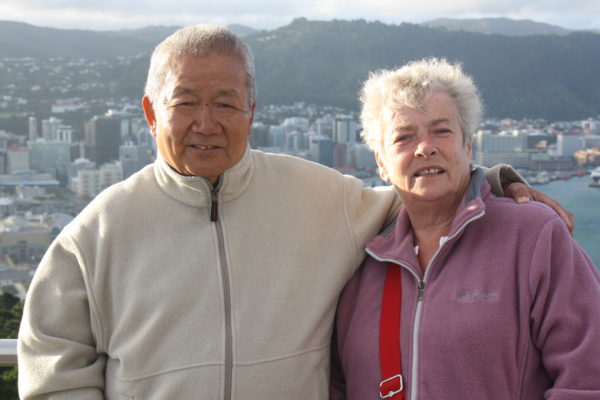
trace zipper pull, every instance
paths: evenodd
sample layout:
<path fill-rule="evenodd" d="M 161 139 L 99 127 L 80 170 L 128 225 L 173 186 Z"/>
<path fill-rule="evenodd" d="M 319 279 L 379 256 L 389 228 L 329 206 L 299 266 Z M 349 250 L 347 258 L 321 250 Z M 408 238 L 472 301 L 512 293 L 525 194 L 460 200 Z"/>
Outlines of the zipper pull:
<path fill-rule="evenodd" d="M 211 222 L 213 222 L 217 221 L 218 217 L 218 204 L 217 193 L 214 189 L 212 192 L 211 203 L 211 207 L 210 218 Z"/>
<path fill-rule="evenodd" d="M 424 280 L 420 280 L 419 282 L 418 291 L 418 301 L 421 301 L 423 297 L 424 288 L 425 284 Z"/>
<path fill-rule="evenodd" d="M 222 175 L 219 175 L 217 183 L 214 185 L 211 191 L 211 205 L 210 218 L 211 222 L 214 222 L 218 220 L 218 194 L 222 181 Z"/>

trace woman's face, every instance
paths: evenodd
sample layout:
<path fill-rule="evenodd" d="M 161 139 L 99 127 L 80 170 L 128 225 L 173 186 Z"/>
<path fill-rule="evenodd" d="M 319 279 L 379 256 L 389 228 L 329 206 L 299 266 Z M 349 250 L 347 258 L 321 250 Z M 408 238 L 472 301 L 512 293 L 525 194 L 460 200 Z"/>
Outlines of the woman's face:
<path fill-rule="evenodd" d="M 463 141 L 463 133 L 456 108 L 450 97 L 442 92 L 436 92 L 427 97 L 421 110 L 404 106 L 394 110 L 390 128 L 382 135 L 380 150 L 375 153 L 382 180 L 393 184 L 405 200 L 414 199 L 425 201 L 436 201 L 451 195 L 453 199 L 463 196 L 469 181 L 472 156 L 471 139 Z"/>

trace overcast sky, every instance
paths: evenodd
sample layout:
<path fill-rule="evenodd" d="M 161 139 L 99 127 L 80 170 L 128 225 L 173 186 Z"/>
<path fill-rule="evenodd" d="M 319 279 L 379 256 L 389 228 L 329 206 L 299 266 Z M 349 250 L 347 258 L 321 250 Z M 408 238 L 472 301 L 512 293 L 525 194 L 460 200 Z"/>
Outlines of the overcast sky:
<path fill-rule="evenodd" d="M 423 1 L 413 0 L 193 0 L 160 1 L 156 0 L 106 0 L 100 1 L 78 0 L 0 0 L 0 19 L 25 22 L 40 26 L 70 29 L 84 29 L 105 30 L 138 28 L 150 25 L 185 25 L 194 23 L 241 24 L 260 29 L 271 29 L 288 24 L 295 18 L 300 17 L 317 20 L 343 19 L 347 20 L 363 18 L 370 21 L 378 20 L 385 23 L 420 22 L 441 17 L 452 18 L 473 18 L 504 17 L 516 19 L 528 19 L 574 29 L 600 29 L 600 0 L 464 0 L 460 1 L 438 0 Z"/>

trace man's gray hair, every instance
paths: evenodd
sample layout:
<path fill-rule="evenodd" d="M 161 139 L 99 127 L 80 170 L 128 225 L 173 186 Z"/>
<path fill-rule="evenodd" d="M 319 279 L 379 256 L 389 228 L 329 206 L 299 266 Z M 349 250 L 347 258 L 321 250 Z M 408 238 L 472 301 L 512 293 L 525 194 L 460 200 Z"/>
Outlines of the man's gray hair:
<path fill-rule="evenodd" d="M 379 151 L 382 136 L 389 128 L 394 110 L 406 106 L 417 109 L 422 109 L 424 102 L 429 95 L 438 92 L 443 92 L 450 96 L 456 106 L 463 133 L 464 142 L 474 134 L 481 120 L 483 112 L 483 106 L 476 87 L 471 77 L 462 72 L 461 64 L 447 62 L 445 59 L 430 58 L 411 62 L 396 70 L 382 70 L 371 73 L 361 90 L 360 99 L 362 104 L 361 117 L 363 128 L 361 135 L 368 147 L 374 151 Z"/>
<path fill-rule="evenodd" d="M 212 54 L 229 55 L 238 55 L 243 63 L 246 74 L 246 84 L 248 95 L 249 107 L 255 102 L 256 91 L 254 57 L 248 45 L 244 42 L 233 32 L 227 28 L 214 25 L 193 25 L 179 29 L 156 46 L 151 57 L 147 80 L 145 87 L 145 94 L 153 104 L 157 104 L 165 87 L 169 70 L 169 61 L 174 58 L 183 56 L 202 57 Z"/>

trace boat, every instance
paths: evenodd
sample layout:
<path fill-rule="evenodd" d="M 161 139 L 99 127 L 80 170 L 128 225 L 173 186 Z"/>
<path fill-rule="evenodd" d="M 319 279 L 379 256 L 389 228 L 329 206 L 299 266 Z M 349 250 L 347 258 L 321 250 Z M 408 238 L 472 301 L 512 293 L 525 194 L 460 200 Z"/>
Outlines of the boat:
<path fill-rule="evenodd" d="M 600 167 L 598 167 L 591 171 L 591 176 L 594 182 L 596 182 L 600 181 Z"/>

